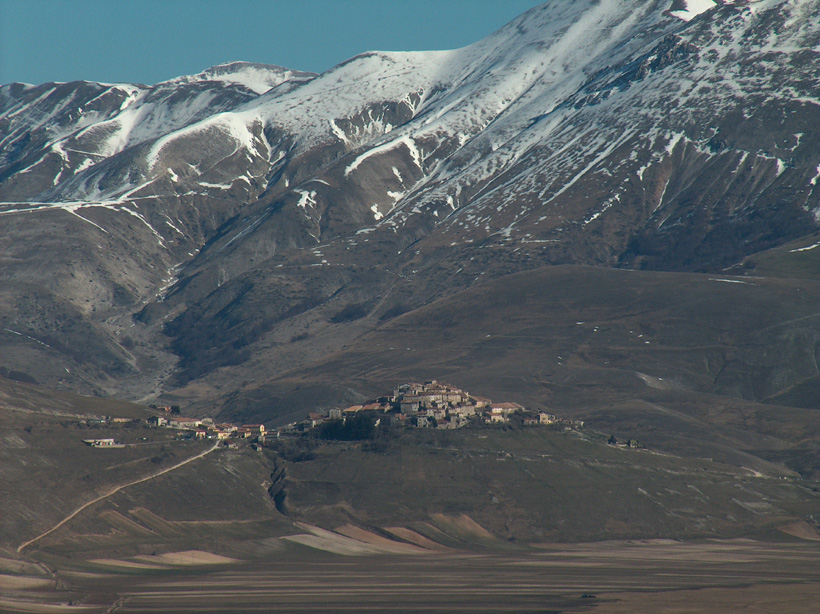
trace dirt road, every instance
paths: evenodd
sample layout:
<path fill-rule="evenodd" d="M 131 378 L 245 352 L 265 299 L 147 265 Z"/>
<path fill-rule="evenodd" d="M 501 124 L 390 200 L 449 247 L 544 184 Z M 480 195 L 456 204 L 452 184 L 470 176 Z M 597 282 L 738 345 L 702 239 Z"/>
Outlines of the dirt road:
<path fill-rule="evenodd" d="M 218 449 L 219 444 L 218 442 L 210 448 L 198 454 L 172 466 L 150 475 L 115 487 L 106 493 L 84 504 L 52 527 L 36 537 L 23 543 L 16 549 L 19 554 L 26 548 L 55 531 L 71 520 L 85 509 L 111 496 L 124 489 L 153 479 L 177 469 L 193 461 L 203 457 L 213 452 Z"/>

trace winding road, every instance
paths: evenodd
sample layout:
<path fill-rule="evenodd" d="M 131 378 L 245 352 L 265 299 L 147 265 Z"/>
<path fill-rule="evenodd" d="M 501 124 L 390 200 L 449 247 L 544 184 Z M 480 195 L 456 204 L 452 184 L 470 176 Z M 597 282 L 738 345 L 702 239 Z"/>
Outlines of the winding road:
<path fill-rule="evenodd" d="M 84 510 L 98 502 L 107 498 L 128 487 L 148 481 L 170 472 L 217 450 L 219 446 L 219 441 L 210 448 L 177 464 L 150 475 L 118 486 L 104 494 L 84 504 L 52 527 L 38 536 L 23 543 L 16 549 L 19 554 L 26 548 L 55 531 L 68 522 Z"/>

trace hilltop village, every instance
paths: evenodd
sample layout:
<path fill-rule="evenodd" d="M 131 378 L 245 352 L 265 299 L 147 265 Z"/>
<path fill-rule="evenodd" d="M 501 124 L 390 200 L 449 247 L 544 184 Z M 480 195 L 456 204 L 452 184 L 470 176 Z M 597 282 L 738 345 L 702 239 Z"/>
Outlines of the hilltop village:
<path fill-rule="evenodd" d="M 224 441 L 226 446 L 236 446 L 238 441 L 249 440 L 253 444 L 264 444 L 267 439 L 315 431 L 333 438 L 333 432 L 355 424 L 366 424 L 368 428 L 391 425 L 400 428 L 441 429 L 458 429 L 473 425 L 501 425 L 514 421 L 522 426 L 559 425 L 572 429 L 583 427 L 583 422 L 560 418 L 546 411 L 530 410 L 519 404 L 511 402 L 496 402 L 470 393 L 453 386 L 433 380 L 422 383 L 407 383 L 396 387 L 392 393 L 361 404 L 330 409 L 325 413 L 309 412 L 307 419 L 268 430 L 264 424 L 243 424 L 219 423 L 209 418 L 194 418 L 181 416 L 177 406 L 151 406 L 158 414 L 147 418 L 147 426 L 178 430 L 180 438 Z M 113 439 L 83 439 L 87 445 L 94 447 L 122 447 L 121 443 Z M 95 420 L 100 425 L 123 419 Z"/>
<path fill-rule="evenodd" d="M 391 395 L 380 397 L 362 405 L 331 409 L 325 414 L 309 413 L 309 422 L 312 428 L 330 420 L 345 420 L 362 412 L 372 413 L 380 420 L 388 420 L 400 426 L 421 428 L 456 429 L 477 423 L 488 423 L 493 424 L 509 422 L 514 414 L 518 414 L 526 425 L 551 424 L 559 421 L 555 415 L 544 411 L 533 412 L 516 403 L 506 402 L 497 403 L 485 398 L 472 395 L 458 388 L 434 380 L 423 383 L 409 383 L 398 386 Z M 561 421 L 577 426 L 583 426 L 581 422 Z"/>

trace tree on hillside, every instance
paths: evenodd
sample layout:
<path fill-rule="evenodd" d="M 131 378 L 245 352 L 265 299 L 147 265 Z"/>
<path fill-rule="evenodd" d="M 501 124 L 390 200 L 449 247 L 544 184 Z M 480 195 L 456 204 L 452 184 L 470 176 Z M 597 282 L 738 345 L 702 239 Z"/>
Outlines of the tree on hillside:
<path fill-rule="evenodd" d="M 335 420 L 330 420 L 323 423 L 317 428 L 318 438 L 326 440 L 355 441 L 362 440 L 373 439 L 375 432 L 375 420 L 371 415 L 363 413 L 359 413 L 344 420 L 339 419 Z"/>

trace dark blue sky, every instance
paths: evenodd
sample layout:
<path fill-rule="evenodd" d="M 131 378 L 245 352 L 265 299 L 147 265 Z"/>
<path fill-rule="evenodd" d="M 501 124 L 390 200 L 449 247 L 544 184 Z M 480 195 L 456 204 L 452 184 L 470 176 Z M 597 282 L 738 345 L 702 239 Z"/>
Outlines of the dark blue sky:
<path fill-rule="evenodd" d="M 185 74 L 192 74 L 213 65 L 236 60 L 282 65 L 289 68 L 321 72 L 350 57 L 367 50 L 420 50 L 457 48 L 482 38 L 541 1 L 531 0 L 0 0 L 0 84 L 18 81 L 37 84 L 49 81 L 89 80 L 107 82 L 136 82 L 150 84 Z"/>

